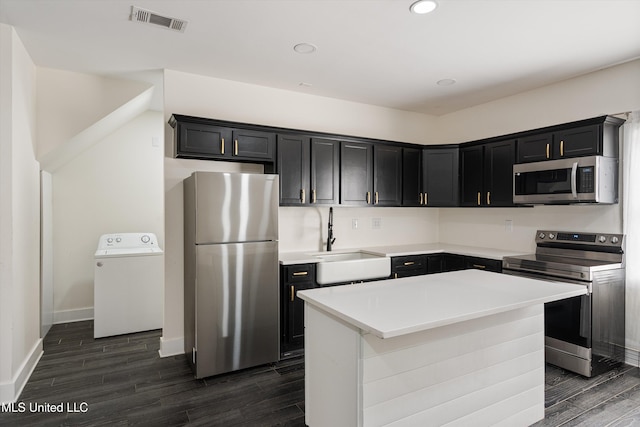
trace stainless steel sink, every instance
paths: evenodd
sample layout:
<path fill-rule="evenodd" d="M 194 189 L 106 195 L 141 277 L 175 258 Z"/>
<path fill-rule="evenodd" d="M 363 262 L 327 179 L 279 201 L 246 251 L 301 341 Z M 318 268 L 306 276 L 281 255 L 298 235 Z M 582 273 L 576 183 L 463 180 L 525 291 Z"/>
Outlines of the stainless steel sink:
<path fill-rule="evenodd" d="M 386 278 L 390 276 L 391 272 L 391 265 L 390 258 L 362 251 L 346 252 L 332 253 L 328 252 L 315 254 L 312 255 L 319 259 L 316 268 L 316 280 L 320 285 L 347 282 L 354 282 L 378 278 Z"/>

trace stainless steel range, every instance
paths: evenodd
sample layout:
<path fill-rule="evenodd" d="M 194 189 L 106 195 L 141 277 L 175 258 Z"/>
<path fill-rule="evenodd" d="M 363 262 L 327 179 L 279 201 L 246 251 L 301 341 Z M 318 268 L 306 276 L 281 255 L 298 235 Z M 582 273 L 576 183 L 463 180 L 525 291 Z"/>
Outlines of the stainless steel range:
<path fill-rule="evenodd" d="M 568 232 L 540 230 L 536 233 L 536 254 L 503 258 L 503 273 L 552 281 L 583 284 L 590 292 L 586 295 L 545 304 L 545 357 L 547 362 L 588 377 L 601 373 L 624 361 L 625 331 L 625 282 L 623 234 Z"/>

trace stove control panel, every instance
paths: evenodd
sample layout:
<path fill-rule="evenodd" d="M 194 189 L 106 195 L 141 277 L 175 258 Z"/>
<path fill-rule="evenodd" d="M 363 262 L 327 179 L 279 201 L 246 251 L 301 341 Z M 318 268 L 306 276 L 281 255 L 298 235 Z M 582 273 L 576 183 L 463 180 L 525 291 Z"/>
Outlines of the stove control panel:
<path fill-rule="evenodd" d="M 589 245 L 592 246 L 600 246 L 614 248 L 621 248 L 622 246 L 624 235 L 620 234 L 596 233 L 573 232 L 569 232 L 542 230 L 538 230 L 536 234 L 536 244 L 553 244 L 575 246 Z"/>

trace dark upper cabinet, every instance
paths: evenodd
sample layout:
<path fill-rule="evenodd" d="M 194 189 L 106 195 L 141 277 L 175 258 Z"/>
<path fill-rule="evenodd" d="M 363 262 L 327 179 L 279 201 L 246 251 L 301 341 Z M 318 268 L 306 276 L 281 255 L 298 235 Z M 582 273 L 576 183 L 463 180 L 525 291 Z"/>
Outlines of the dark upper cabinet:
<path fill-rule="evenodd" d="M 459 206 L 459 151 L 458 147 L 439 148 L 426 148 L 422 150 L 422 192 L 421 203 L 426 206 L 438 207 L 455 206 Z"/>
<path fill-rule="evenodd" d="M 483 155 L 484 151 L 482 145 L 464 147 L 460 149 L 460 169 L 461 173 L 460 190 L 460 206 L 477 206 L 481 205 L 483 189 L 483 180 L 484 170 Z"/>
<path fill-rule="evenodd" d="M 283 135 L 279 134 L 277 137 L 277 172 L 279 176 L 280 194 L 280 204 L 293 206 L 300 205 L 305 205 L 309 203 L 311 195 L 310 187 L 311 145 L 310 138 L 300 135 Z"/>
<path fill-rule="evenodd" d="M 422 188 L 421 150 L 416 148 L 402 148 L 402 206 L 421 206 L 423 201 Z"/>
<path fill-rule="evenodd" d="M 609 115 L 531 131 L 518 138 L 517 149 L 517 162 L 522 163 L 595 155 L 601 155 L 609 157 L 618 157 L 618 131 L 624 120 Z"/>
<path fill-rule="evenodd" d="M 460 206 L 513 206 L 513 166 L 515 158 L 515 140 L 500 141 L 482 144 L 475 144 L 461 147 L 460 152 L 461 184 L 460 188 L 461 196 Z"/>
<path fill-rule="evenodd" d="M 403 163 L 402 148 L 397 146 L 378 144 L 374 144 L 374 150 L 373 157 L 374 163 L 373 172 L 374 176 L 373 185 L 373 204 L 380 206 L 400 206 L 402 203 L 402 193 Z"/>
<path fill-rule="evenodd" d="M 504 141 L 484 144 L 484 203 L 488 206 L 513 206 L 513 166 L 515 158 L 515 140 L 508 140 Z"/>
<path fill-rule="evenodd" d="M 223 157 L 230 151 L 232 134 L 231 129 L 227 128 L 196 123 L 182 123 L 178 122 L 174 137 L 176 141 L 177 157 L 186 157 L 194 155 L 209 157 Z"/>
<path fill-rule="evenodd" d="M 340 203 L 347 205 L 371 205 L 373 202 L 372 196 L 373 186 L 373 144 L 367 143 L 361 143 L 341 142 L 340 147 Z"/>
<path fill-rule="evenodd" d="M 317 138 L 311 138 L 311 186 L 310 203 L 315 204 L 339 204 L 340 154 L 340 143 L 336 141 Z"/>
<path fill-rule="evenodd" d="M 240 159 L 247 159 L 273 161 L 275 150 L 275 134 L 264 132 L 239 129 L 233 130 L 233 144 L 231 156 Z"/>
<path fill-rule="evenodd" d="M 600 129 L 600 125 L 585 126 L 524 137 L 518 141 L 518 162 L 523 163 L 556 159 L 594 155 L 599 154 L 599 147 L 601 147 Z"/>
<path fill-rule="evenodd" d="M 600 154 L 602 143 L 600 125 L 591 125 L 587 126 L 557 131 L 554 135 L 555 141 L 554 153 L 558 158 L 569 157 L 576 157 Z"/>
<path fill-rule="evenodd" d="M 551 159 L 553 154 L 553 133 L 545 133 L 541 134 L 524 137 L 518 140 L 518 163 L 534 162 Z"/>
<path fill-rule="evenodd" d="M 172 115 L 168 123 L 174 128 L 174 138 L 175 156 L 181 158 L 196 158 L 216 160 L 227 160 L 266 163 L 272 163 L 275 159 L 275 133 L 255 129 L 236 127 L 234 125 L 244 126 L 234 123 L 195 117 L 178 115 Z"/>
<path fill-rule="evenodd" d="M 353 142 L 341 142 L 340 167 L 340 203 L 346 205 L 355 205 L 400 206 L 402 202 L 402 147 L 383 144 Z"/>

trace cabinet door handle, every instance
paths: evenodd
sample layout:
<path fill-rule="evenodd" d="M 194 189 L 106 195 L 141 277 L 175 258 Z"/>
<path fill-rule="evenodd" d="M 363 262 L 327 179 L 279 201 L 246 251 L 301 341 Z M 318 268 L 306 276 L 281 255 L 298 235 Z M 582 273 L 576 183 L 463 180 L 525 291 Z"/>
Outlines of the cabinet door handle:
<path fill-rule="evenodd" d="M 316 203 L 316 191 L 314 188 L 312 191 L 312 198 L 311 203 Z"/>
<path fill-rule="evenodd" d="M 394 279 L 397 279 L 398 278 L 398 274 L 396 273 L 394 273 Z"/>
<path fill-rule="evenodd" d="M 290 288 L 290 301 L 292 302 L 294 301 L 295 293 L 295 289 L 293 285 L 291 285 Z"/>
<path fill-rule="evenodd" d="M 416 263 L 412 261 L 407 261 L 406 263 L 405 261 L 403 265 L 408 266 L 413 265 Z"/>
<path fill-rule="evenodd" d="M 306 203 L 305 202 L 305 189 L 301 189 L 301 194 L 300 199 L 302 204 Z"/>
<path fill-rule="evenodd" d="M 564 155 L 564 142 L 562 139 L 560 142 L 560 156 L 563 157 Z"/>
<path fill-rule="evenodd" d="M 238 154 L 238 143 L 237 138 L 234 142 L 234 155 L 237 156 Z"/>
<path fill-rule="evenodd" d="M 485 265 L 473 264 L 473 267 L 479 269 L 486 269 L 486 266 Z"/>
<path fill-rule="evenodd" d="M 376 204 L 376 206 L 379 202 L 379 198 L 377 190 L 375 193 L 375 200 L 374 204 Z"/>
<path fill-rule="evenodd" d="M 546 158 L 549 159 L 550 157 L 550 144 L 546 144 Z"/>
<path fill-rule="evenodd" d="M 294 272 L 293 275 L 294 276 L 304 276 L 308 275 L 308 272 L 306 271 L 302 271 L 298 272 Z"/>
<path fill-rule="evenodd" d="M 490 197 L 490 192 L 487 192 L 487 205 L 490 205 L 491 204 Z"/>
<path fill-rule="evenodd" d="M 370 192 L 367 192 L 366 195 L 366 203 L 369 204 L 370 204 Z"/>
<path fill-rule="evenodd" d="M 423 205 L 423 193 L 420 193 L 419 196 L 419 204 L 422 205 Z"/>
<path fill-rule="evenodd" d="M 428 204 L 428 194 L 426 191 L 424 194 L 424 205 L 427 206 Z"/>
<path fill-rule="evenodd" d="M 477 205 L 479 206 L 481 203 L 481 194 L 479 191 L 477 194 Z"/>
<path fill-rule="evenodd" d="M 224 154 L 225 150 L 225 141 L 223 137 L 221 140 L 221 154 Z"/>

